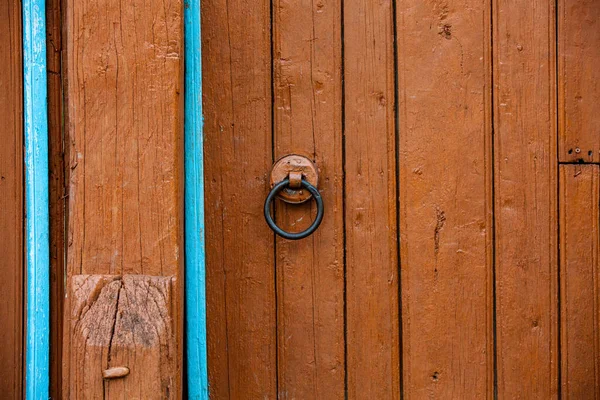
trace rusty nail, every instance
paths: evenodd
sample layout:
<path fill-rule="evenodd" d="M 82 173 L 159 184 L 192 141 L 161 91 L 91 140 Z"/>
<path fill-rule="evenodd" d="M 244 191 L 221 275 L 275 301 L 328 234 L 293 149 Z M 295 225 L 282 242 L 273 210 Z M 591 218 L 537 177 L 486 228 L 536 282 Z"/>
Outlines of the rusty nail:
<path fill-rule="evenodd" d="M 289 187 L 293 189 L 297 189 L 301 187 L 302 176 L 302 172 L 296 171 L 291 171 L 289 174 Z"/>
<path fill-rule="evenodd" d="M 103 371 L 103 378 L 106 379 L 111 379 L 120 378 L 124 377 L 128 375 L 130 371 L 128 367 L 112 367 L 114 368 L 110 368 Z"/>

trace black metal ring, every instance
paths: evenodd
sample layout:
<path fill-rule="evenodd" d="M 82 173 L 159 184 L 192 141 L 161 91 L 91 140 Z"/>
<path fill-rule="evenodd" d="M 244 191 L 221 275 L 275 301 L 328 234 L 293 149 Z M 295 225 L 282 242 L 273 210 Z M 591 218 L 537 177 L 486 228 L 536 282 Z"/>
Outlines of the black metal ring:
<path fill-rule="evenodd" d="M 311 193 L 317 205 L 317 216 L 311 225 L 304 231 L 296 233 L 287 232 L 277 226 L 271 215 L 270 206 L 273 200 L 279 192 L 289 185 L 289 179 L 287 178 L 282 181 L 275 184 L 273 188 L 267 196 L 264 206 L 264 213 L 266 221 L 269 226 L 275 233 L 284 238 L 291 240 L 298 240 L 306 237 L 312 234 L 319 226 L 323 219 L 324 209 L 323 201 L 318 189 L 305 180 L 301 179 L 301 185 Z"/>

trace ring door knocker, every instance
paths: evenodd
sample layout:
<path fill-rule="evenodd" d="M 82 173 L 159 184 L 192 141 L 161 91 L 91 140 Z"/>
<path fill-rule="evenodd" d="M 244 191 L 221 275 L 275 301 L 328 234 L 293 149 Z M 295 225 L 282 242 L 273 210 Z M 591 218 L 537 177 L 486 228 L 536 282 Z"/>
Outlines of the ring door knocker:
<path fill-rule="evenodd" d="M 276 162 L 273 167 L 271 173 L 271 184 L 272 188 L 265 201 L 264 208 L 264 213 L 266 221 L 269 226 L 275 233 L 284 238 L 291 240 L 298 240 L 307 237 L 316 231 L 322 221 L 324 212 L 324 207 L 322 198 L 317 188 L 318 182 L 318 176 L 316 167 L 309 159 L 303 156 L 292 154 L 283 157 Z M 316 217 L 310 226 L 304 231 L 295 233 L 286 231 L 277 226 L 271 214 L 271 205 L 276 197 L 287 203 L 292 204 L 300 204 L 310 200 L 311 198 L 315 200 L 317 207 L 317 213 Z"/>

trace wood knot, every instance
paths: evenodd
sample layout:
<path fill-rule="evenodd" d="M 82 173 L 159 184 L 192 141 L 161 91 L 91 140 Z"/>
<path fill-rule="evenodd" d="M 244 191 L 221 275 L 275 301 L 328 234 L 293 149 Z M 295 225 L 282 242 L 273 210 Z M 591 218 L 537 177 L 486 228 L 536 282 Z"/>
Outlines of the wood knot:
<path fill-rule="evenodd" d="M 103 371 L 103 378 L 106 379 L 113 379 L 122 378 L 128 375 L 130 371 L 128 367 L 112 367 L 114 368 L 110 368 Z"/>

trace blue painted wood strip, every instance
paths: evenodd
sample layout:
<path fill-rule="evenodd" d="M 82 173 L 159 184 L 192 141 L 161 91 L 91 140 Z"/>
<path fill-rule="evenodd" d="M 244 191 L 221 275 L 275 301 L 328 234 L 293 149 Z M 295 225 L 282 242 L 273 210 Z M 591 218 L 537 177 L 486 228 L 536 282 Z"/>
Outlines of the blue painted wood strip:
<path fill-rule="evenodd" d="M 26 270 L 27 288 L 26 299 L 27 303 L 26 316 L 26 369 L 25 373 L 26 385 L 25 391 L 27 400 L 49 399 L 49 240 L 48 159 L 47 90 L 45 0 L 23 0 L 24 106 L 25 156 Z"/>
<path fill-rule="evenodd" d="M 204 215 L 203 138 L 201 51 L 200 0 L 185 0 L 184 7 L 185 35 L 185 203 L 185 250 L 186 338 L 188 399 L 208 399 L 207 349 L 206 336 L 205 250 Z"/>

